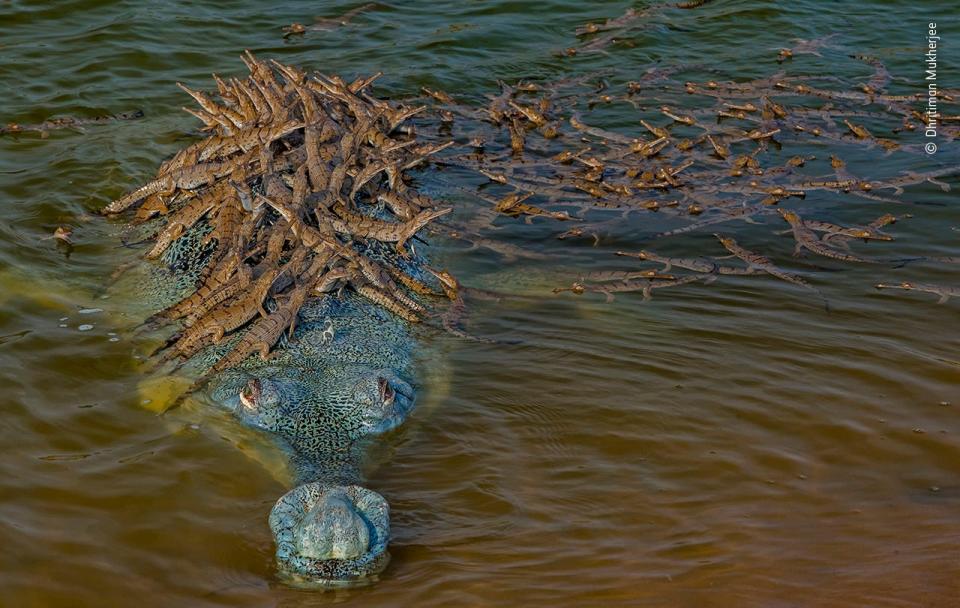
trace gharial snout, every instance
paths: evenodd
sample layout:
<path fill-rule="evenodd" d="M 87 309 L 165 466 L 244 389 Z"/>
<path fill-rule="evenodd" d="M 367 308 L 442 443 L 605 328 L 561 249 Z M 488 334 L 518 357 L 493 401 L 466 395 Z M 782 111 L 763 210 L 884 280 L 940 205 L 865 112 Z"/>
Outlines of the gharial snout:
<path fill-rule="evenodd" d="M 354 583 L 368 576 L 382 571 L 389 559 L 386 549 L 389 536 L 389 507 L 383 497 L 373 491 L 354 485 L 342 486 L 313 482 L 296 487 L 278 500 L 270 515 L 270 526 L 276 541 L 278 562 L 282 570 L 303 582 L 331 586 Z"/>
<path fill-rule="evenodd" d="M 298 553 L 303 556 L 320 560 L 327 559 L 357 559 L 369 550 L 370 540 L 370 525 L 342 489 L 336 488 L 324 494 L 316 505 L 306 513 L 297 526 L 294 533 Z"/>

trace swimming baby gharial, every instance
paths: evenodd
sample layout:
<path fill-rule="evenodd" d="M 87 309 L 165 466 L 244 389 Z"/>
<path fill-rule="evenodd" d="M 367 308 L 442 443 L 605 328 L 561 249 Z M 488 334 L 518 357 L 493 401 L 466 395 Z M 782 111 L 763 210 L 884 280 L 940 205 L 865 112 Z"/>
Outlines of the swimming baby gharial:
<path fill-rule="evenodd" d="M 196 379 L 187 394 L 203 395 L 247 425 L 266 431 L 289 453 L 299 485 L 277 502 L 269 517 L 281 571 L 298 581 L 331 586 L 359 581 L 382 570 L 388 561 L 389 507 L 380 495 L 361 486 L 360 465 L 369 442 L 401 424 L 414 406 L 412 359 L 414 326 L 433 317 L 432 307 L 451 299 L 411 243 L 423 226 L 449 211 L 407 185 L 404 174 L 448 143 L 418 143 L 412 136 L 399 137 L 399 125 L 418 110 L 373 97 L 368 90 L 373 78 L 348 83 L 335 76 L 312 75 L 291 66 L 260 61 L 248 53 L 244 58 L 252 74 L 246 80 L 216 78 L 219 98 L 183 87 L 202 107 L 190 112 L 202 120 L 211 136 L 192 144 L 162 164 L 154 179 L 105 206 L 107 215 L 127 214 L 153 265 L 138 288 L 155 309 L 143 326 L 150 330 L 173 328 L 173 333 L 150 359 L 155 370 L 185 369 Z"/>

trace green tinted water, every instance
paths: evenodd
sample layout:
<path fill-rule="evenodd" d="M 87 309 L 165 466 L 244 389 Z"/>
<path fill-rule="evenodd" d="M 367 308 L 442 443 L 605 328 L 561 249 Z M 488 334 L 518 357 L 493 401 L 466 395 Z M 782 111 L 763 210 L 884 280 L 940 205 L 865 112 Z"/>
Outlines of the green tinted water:
<path fill-rule="evenodd" d="M 925 24 L 938 20 L 945 36 L 940 85 L 960 86 L 949 36 L 960 38 L 950 3 L 800 1 L 788 3 L 719 0 L 698 11 L 664 14 L 604 53 L 562 57 L 579 23 L 623 14 L 630 2 L 382 2 L 347 27 L 284 41 L 280 26 L 350 9 L 352 4 L 7 2 L 0 5 L 0 122 L 31 123 L 58 115 L 90 116 L 143 108 L 143 120 L 0 140 L 0 535 L 0 606 L 297 606 L 349 601 L 368 605 L 948 606 L 960 595 L 959 302 L 936 306 L 934 297 L 873 292 L 876 281 L 913 280 L 958 285 L 957 266 L 830 266 L 839 270 L 818 283 L 834 305 L 831 314 L 787 283 L 736 278 L 659 295 L 652 301 L 547 295 L 572 269 L 598 269 L 624 241 L 574 247 L 539 237 L 545 227 L 514 227 L 509 232 L 552 255 L 550 262 L 504 261 L 486 251 L 449 247 L 445 261 L 468 284 L 524 291 L 529 297 L 479 306 L 470 320 L 475 333 L 522 337 L 523 346 L 451 345 L 447 376 L 425 387 L 425 407 L 413 416 L 390 461 L 369 482 L 392 503 L 393 563 L 375 586 L 337 593 L 290 591 L 276 581 L 266 514 L 287 485 L 260 440 L 209 412 L 189 411 L 157 418 L 149 409 L 123 328 L 132 322 L 129 305 L 97 298 L 114 267 L 135 253 L 118 247 L 115 228 L 88 213 L 152 174 L 158 162 L 183 145 L 196 122 L 178 109 L 189 101 L 173 83 L 207 87 L 210 73 L 241 74 L 240 50 L 349 76 L 383 70 L 378 94 L 410 95 L 426 84 L 472 99 L 496 90 L 496 79 L 551 79 L 606 70 L 614 83 L 636 78 L 653 65 L 698 64 L 720 69 L 723 79 L 750 79 L 777 72 L 776 51 L 791 40 L 835 33 L 840 48 L 794 58 L 791 72 L 869 78 L 870 68 L 845 59 L 854 50 L 880 56 L 896 77 L 891 91 L 912 94 L 920 85 Z M 858 219 L 892 211 L 916 216 L 896 226 L 895 255 L 960 255 L 955 195 L 925 183 L 907 190 L 908 207 L 826 196 L 821 206 Z M 934 158 L 868 153 L 846 159 L 859 173 L 888 175 L 960 161 L 956 148 L 946 143 Z M 771 226 L 742 226 L 736 232 L 770 243 L 767 252 L 790 266 L 791 240 L 770 237 Z M 636 116 L 625 106 L 604 113 L 604 127 L 637 133 Z M 68 253 L 46 237 L 60 224 L 74 225 L 76 246 Z M 690 237 L 692 247 L 708 247 L 709 233 Z"/>

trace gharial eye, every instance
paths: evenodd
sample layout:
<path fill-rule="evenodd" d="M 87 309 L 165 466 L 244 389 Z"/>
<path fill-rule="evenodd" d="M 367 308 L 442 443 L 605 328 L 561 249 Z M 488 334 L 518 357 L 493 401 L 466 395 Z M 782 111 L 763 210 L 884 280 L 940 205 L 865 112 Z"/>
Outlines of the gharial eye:
<path fill-rule="evenodd" d="M 241 403 L 247 408 L 252 410 L 257 408 L 257 402 L 260 397 L 262 390 L 259 379 L 251 379 L 240 391 L 239 396 Z"/>
<path fill-rule="evenodd" d="M 394 402 L 395 396 L 395 392 L 386 379 L 382 377 L 378 377 L 378 384 L 379 394 L 381 401 L 384 405 L 390 405 Z"/>

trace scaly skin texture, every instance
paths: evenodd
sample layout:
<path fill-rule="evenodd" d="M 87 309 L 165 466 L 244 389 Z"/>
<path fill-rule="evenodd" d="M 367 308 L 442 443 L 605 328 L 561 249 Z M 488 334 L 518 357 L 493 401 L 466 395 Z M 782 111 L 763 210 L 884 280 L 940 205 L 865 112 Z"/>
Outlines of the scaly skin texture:
<path fill-rule="evenodd" d="M 354 505 L 344 489 L 336 488 L 323 495 L 296 527 L 295 536 L 297 553 L 305 558 L 320 560 L 338 559 L 343 560 L 359 558 L 367 552 L 370 538 L 370 530 L 366 521 Z"/>
<path fill-rule="evenodd" d="M 405 242 L 432 220 L 451 212 L 452 208 L 422 211 L 410 220 L 403 224 L 392 223 L 353 213 L 338 204 L 336 208 L 341 219 L 333 220 L 333 226 L 339 232 L 347 232 L 349 226 L 354 234 L 366 238 L 371 238 L 384 242 L 396 242 L 398 251 L 402 251 Z"/>
<path fill-rule="evenodd" d="M 796 243 L 795 255 L 799 255 L 800 250 L 805 249 L 822 256 L 844 261 L 859 262 L 870 262 L 870 260 L 831 249 L 822 243 L 811 228 L 807 226 L 802 218 L 794 212 L 782 208 L 777 210 L 783 218 L 790 224 Z"/>
<path fill-rule="evenodd" d="M 270 143 L 287 135 L 297 129 L 303 127 L 302 123 L 294 120 L 272 127 L 251 127 L 241 130 L 230 136 L 218 137 L 211 140 L 207 140 L 206 144 L 199 153 L 198 160 L 203 162 L 227 156 L 239 150 L 246 152 Z"/>
<path fill-rule="evenodd" d="M 381 571 L 388 563 L 389 508 L 382 496 L 358 486 L 365 447 L 371 440 L 399 426 L 413 408 L 412 365 L 413 337 L 410 324 L 352 291 L 338 297 L 334 294 L 309 299 L 300 310 L 292 337 L 282 336 L 267 361 L 257 355 L 217 366 L 218 357 L 238 345 L 243 336 L 205 347 L 191 357 L 184 367 L 203 372 L 212 366 L 224 368 L 211 375 L 206 394 L 215 404 L 233 413 L 241 422 L 272 434 L 291 458 L 299 485 L 279 500 L 268 519 L 276 540 L 278 563 L 287 580 L 295 584 L 329 586 L 355 583 Z M 201 221 L 164 251 L 159 260 L 158 283 L 168 280 L 167 267 L 197 267 L 204 263 L 202 240 L 210 226 Z M 421 258 L 414 256 L 401 262 L 406 273 L 420 283 L 440 292 L 438 282 L 426 272 Z M 398 256 L 389 244 L 374 244 L 362 252 L 374 259 L 389 260 Z M 267 299 L 269 316 L 283 314 L 287 301 Z M 170 299 L 171 289 L 146 295 L 161 305 Z M 250 297 L 260 277 L 248 284 L 242 294 Z"/>
<path fill-rule="evenodd" d="M 380 571 L 386 566 L 388 559 L 386 547 L 389 536 L 389 508 L 385 500 L 377 494 L 355 485 L 345 486 L 329 486 L 316 482 L 300 485 L 280 499 L 272 510 L 269 522 L 278 544 L 277 557 L 309 580 L 348 580 Z"/>
<path fill-rule="evenodd" d="M 799 276 L 787 272 L 775 266 L 771 260 L 763 255 L 749 250 L 741 246 L 731 237 L 715 234 L 720 242 L 731 254 L 747 263 L 750 268 L 760 270 L 780 279 L 811 290 L 812 286 Z"/>
<path fill-rule="evenodd" d="M 246 424 L 271 434 L 289 452 L 301 483 L 312 485 L 293 491 L 304 500 L 283 505 L 271 521 L 277 534 L 278 562 L 284 572 L 322 584 L 337 583 L 375 573 L 386 563 L 387 512 L 383 498 L 355 487 L 368 440 L 399 425 L 414 405 L 410 374 L 412 323 L 430 323 L 434 316 L 427 298 L 441 299 L 434 277 L 423 273 L 424 262 L 408 242 L 431 221 L 447 213 L 404 183 L 404 174 L 454 142 L 419 144 L 412 130 L 394 133 L 397 117 L 420 111 L 374 98 L 363 91 L 377 76 L 353 81 L 262 61 L 247 52 L 243 58 L 251 74 L 246 80 L 216 80 L 219 98 L 181 86 L 200 106 L 192 111 L 213 133 L 163 163 L 155 179 L 106 205 L 105 214 L 130 213 L 133 231 L 145 233 L 135 242 L 156 241 L 145 256 L 156 264 L 153 275 L 139 283 L 151 308 L 145 330 L 177 324 L 177 330 L 146 362 L 157 373 L 184 369 L 195 381 L 173 404 L 203 392 Z M 375 199 L 374 192 L 396 193 L 390 206 Z"/>
<path fill-rule="evenodd" d="M 194 189 L 212 183 L 218 178 L 228 174 L 245 165 L 249 160 L 244 157 L 225 161 L 213 162 L 174 170 L 130 193 L 114 201 L 105 207 L 103 212 L 109 214 L 121 213 L 132 205 L 154 193 L 171 194 L 177 189 Z"/>
<path fill-rule="evenodd" d="M 658 255 L 648 250 L 642 250 L 638 253 L 633 253 L 618 251 L 616 255 L 638 258 L 642 260 L 664 264 L 662 272 L 669 272 L 674 266 L 696 272 L 726 275 L 745 275 L 754 273 L 753 268 L 742 268 L 723 266 L 710 258 L 672 258 Z"/>
<path fill-rule="evenodd" d="M 881 283 L 874 285 L 878 289 L 890 289 L 913 290 L 935 294 L 939 296 L 938 304 L 944 304 L 952 297 L 960 297 L 960 287 L 956 287 L 941 285 L 922 283 L 902 282 L 897 284 L 891 284 Z"/>

